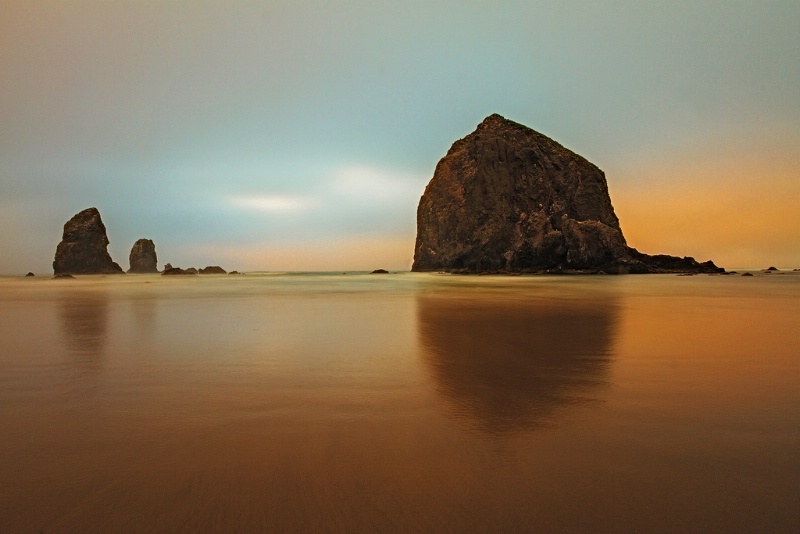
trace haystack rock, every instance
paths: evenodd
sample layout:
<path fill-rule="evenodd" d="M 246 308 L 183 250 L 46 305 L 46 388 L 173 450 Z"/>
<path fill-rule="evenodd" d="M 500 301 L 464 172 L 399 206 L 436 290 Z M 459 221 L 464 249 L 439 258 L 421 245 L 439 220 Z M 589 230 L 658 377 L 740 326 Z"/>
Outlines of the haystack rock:
<path fill-rule="evenodd" d="M 122 274 L 123 270 L 117 263 L 113 262 L 107 250 L 109 242 L 106 233 L 106 229 L 96 208 L 88 208 L 73 216 L 64 226 L 62 240 L 57 247 L 53 264 L 54 274 Z"/>
<path fill-rule="evenodd" d="M 721 272 L 712 262 L 700 263 L 689 257 L 650 256 L 628 247 L 610 199 L 604 173 L 593 164 L 540 133 L 495 114 L 486 118 L 473 133 L 453 144 L 445 157 L 440 160 L 418 206 L 416 244 L 412 271 L 440 271 L 470 273 L 554 272 L 571 273 Z"/>
<path fill-rule="evenodd" d="M 158 273 L 157 264 L 157 257 L 153 241 L 149 239 L 139 239 L 134 243 L 129 256 L 129 262 L 130 266 L 129 273 Z"/>

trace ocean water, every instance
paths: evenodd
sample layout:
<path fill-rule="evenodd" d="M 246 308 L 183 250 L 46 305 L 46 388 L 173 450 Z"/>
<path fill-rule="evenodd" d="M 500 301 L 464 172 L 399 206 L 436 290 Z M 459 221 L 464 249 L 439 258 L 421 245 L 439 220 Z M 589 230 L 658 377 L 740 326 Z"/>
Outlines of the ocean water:
<path fill-rule="evenodd" d="M 473 277 L 404 273 L 387 275 L 249 273 L 243 276 L 168 277 L 137 275 L 51 280 L 47 278 L 0 278 L 0 533 L 130 532 L 800 532 L 800 273 L 683 277 L 671 276 Z"/>

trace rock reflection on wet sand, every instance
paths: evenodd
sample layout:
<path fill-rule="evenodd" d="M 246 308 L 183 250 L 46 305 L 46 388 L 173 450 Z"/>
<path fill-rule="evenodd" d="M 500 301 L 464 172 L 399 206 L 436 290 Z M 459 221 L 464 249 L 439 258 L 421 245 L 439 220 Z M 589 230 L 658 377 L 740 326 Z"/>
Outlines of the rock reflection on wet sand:
<path fill-rule="evenodd" d="M 601 297 L 577 299 L 539 299 L 455 298 L 451 296 L 420 296 L 417 300 L 420 342 L 423 348 L 424 361 L 437 385 L 437 390 L 451 402 L 453 414 L 475 424 L 482 431 L 499 434 L 557 424 L 554 419 L 561 408 L 596 399 L 594 390 L 606 384 L 617 315 L 615 300 Z"/>
<path fill-rule="evenodd" d="M 62 348 L 66 359 L 62 362 L 63 398 L 62 402 L 66 405 L 85 405 L 93 400 L 97 394 L 105 363 L 110 327 L 110 300 L 105 291 L 68 291 L 60 295 L 57 302 L 57 310 L 59 319 Z"/>
<path fill-rule="evenodd" d="M 62 337 L 68 352 L 78 360 L 85 362 L 89 365 L 98 364 L 104 350 L 109 330 L 109 297 L 105 292 L 91 291 L 76 291 L 63 293 L 58 300 L 58 310 L 62 331 Z"/>

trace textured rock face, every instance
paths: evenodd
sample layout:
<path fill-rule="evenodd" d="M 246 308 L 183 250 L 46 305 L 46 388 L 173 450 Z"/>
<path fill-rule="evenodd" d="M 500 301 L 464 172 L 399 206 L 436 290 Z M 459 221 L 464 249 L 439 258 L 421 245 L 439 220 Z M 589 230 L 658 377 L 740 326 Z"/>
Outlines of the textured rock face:
<path fill-rule="evenodd" d="M 106 233 L 106 229 L 96 208 L 88 208 L 75 215 L 64 226 L 62 240 L 57 247 L 53 264 L 54 274 L 117 274 L 124 272 L 117 262 L 113 262 L 106 249 L 109 243 Z"/>
<path fill-rule="evenodd" d="M 129 262 L 130 266 L 129 273 L 158 273 L 157 264 L 157 257 L 153 241 L 148 239 L 139 239 L 134 243 L 129 256 Z"/>
<path fill-rule="evenodd" d="M 692 259 L 661 256 L 658 262 L 650 262 L 651 257 L 628 247 L 613 208 L 603 172 L 585 159 L 535 131 L 497 115 L 490 115 L 471 134 L 455 143 L 439 163 L 418 207 L 414 271 L 487 272 L 594 272 L 625 273 L 630 272 L 719 271 L 713 264 L 699 264 Z"/>

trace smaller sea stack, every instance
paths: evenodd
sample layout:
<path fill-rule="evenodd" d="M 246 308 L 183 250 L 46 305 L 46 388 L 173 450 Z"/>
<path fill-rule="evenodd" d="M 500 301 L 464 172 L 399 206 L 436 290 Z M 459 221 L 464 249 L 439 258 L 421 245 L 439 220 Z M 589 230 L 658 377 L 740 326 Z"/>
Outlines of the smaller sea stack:
<path fill-rule="evenodd" d="M 129 257 L 130 268 L 127 272 L 131 273 L 158 273 L 157 264 L 157 257 L 153 240 L 143 238 L 136 241 L 131 250 Z"/>

